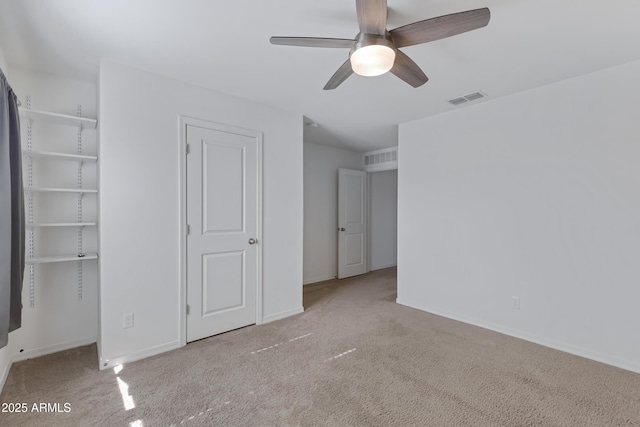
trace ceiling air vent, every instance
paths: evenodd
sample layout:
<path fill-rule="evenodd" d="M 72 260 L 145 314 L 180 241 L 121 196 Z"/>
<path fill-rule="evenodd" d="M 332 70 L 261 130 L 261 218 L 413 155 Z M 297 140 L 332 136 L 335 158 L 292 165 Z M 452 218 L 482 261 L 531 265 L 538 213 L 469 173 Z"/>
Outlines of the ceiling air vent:
<path fill-rule="evenodd" d="M 364 171 L 371 172 L 397 169 L 398 166 L 397 147 L 379 150 L 368 152 L 363 154 Z"/>
<path fill-rule="evenodd" d="M 482 92 L 479 91 L 449 100 L 448 102 L 455 106 L 463 104 L 467 102 L 476 100 L 488 96 Z"/>
<path fill-rule="evenodd" d="M 484 97 L 484 95 L 483 94 L 479 92 L 474 92 L 476 93 L 469 94 L 464 96 L 465 99 L 469 101 L 471 101 L 479 99 Z"/>
<path fill-rule="evenodd" d="M 449 99 L 449 104 L 450 103 L 457 106 L 458 105 L 462 104 L 467 102 L 467 100 L 463 97 L 459 97 L 461 98 L 457 98 L 450 100 Z"/>

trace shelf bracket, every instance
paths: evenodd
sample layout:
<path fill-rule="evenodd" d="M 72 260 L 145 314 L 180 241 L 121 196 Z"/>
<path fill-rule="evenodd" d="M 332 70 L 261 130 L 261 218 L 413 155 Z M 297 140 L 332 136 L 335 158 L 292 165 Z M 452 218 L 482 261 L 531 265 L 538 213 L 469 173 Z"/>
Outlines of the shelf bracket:
<path fill-rule="evenodd" d="M 34 271 L 35 269 L 33 264 L 29 264 L 29 295 L 30 307 L 33 308 L 35 307 L 35 273 Z"/>
<path fill-rule="evenodd" d="M 78 301 L 82 301 L 83 297 L 83 262 L 78 260 L 77 273 Z M 79 224 L 83 222 L 83 193 L 78 194 L 77 207 L 77 221 Z M 83 254 L 83 227 L 78 227 L 77 232 L 77 254 Z M 82 156 L 82 144 L 83 146 L 82 135 L 83 127 L 81 123 L 78 129 L 77 138 L 77 154 Z M 83 163 L 79 162 L 77 170 L 77 188 L 82 190 L 83 182 Z M 82 104 L 77 104 L 77 116 L 82 118 Z"/>
<path fill-rule="evenodd" d="M 29 267 L 29 300 L 31 309 L 35 307 L 35 268 L 32 263 Z M 27 205 L 27 220 L 28 224 L 34 224 L 34 198 L 32 192 L 28 192 Z M 28 239 L 28 257 L 33 259 L 35 242 L 34 229 L 30 227 Z M 28 188 L 33 188 L 33 159 L 29 156 L 29 162 L 27 166 L 27 184 Z M 30 118 L 27 124 L 27 149 L 29 152 L 33 150 L 32 139 L 32 121 Z M 25 96 L 26 109 L 31 109 L 31 95 Z"/>

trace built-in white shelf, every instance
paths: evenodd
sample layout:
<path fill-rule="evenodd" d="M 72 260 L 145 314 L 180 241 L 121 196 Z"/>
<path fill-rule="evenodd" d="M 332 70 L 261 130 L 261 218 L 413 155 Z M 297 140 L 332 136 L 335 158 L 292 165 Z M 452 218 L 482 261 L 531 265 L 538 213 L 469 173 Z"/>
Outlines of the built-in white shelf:
<path fill-rule="evenodd" d="M 77 104 L 78 115 L 70 115 L 27 108 L 19 108 L 20 117 L 26 134 L 23 139 L 26 143 L 22 156 L 26 174 L 24 183 L 26 215 L 29 219 L 29 223 L 25 224 L 28 231 L 28 242 L 26 263 L 29 271 L 28 282 L 30 306 L 35 308 L 36 288 L 36 265 L 54 263 L 66 263 L 67 267 L 77 269 L 78 301 L 83 301 L 83 275 L 84 261 L 97 260 L 99 255 L 95 252 L 85 252 L 83 245 L 83 236 L 88 232 L 97 233 L 97 219 L 93 218 L 87 220 L 83 218 L 83 204 L 92 202 L 94 196 L 97 204 L 98 189 L 85 187 L 98 187 L 93 183 L 83 183 L 83 174 L 96 174 L 99 162 L 97 155 L 83 153 L 83 137 L 88 129 L 96 129 L 98 121 L 94 118 L 80 117 L 83 105 Z M 70 247 L 71 239 L 66 239 L 64 243 L 43 251 L 51 254 L 46 256 L 33 256 L 38 253 L 36 239 L 42 238 L 44 242 L 57 243 L 51 239 L 61 234 L 70 238 L 76 234 L 76 248 Z M 68 208 L 61 222 L 46 218 L 47 207 L 54 202 Z M 55 141 L 70 138 L 77 142 L 77 149 L 64 149 L 60 152 L 48 144 L 50 137 Z M 77 180 L 56 183 L 55 178 L 59 172 L 70 172 L 75 169 Z M 44 131 L 53 129 L 52 125 L 69 128 L 64 134 Z M 44 150 L 33 150 L 33 136 L 43 138 L 42 144 L 37 146 Z M 24 101 L 27 107 L 31 107 L 31 97 L 27 95 Z M 39 230 L 57 230 L 53 235 Z M 56 162 L 55 169 L 48 168 L 50 162 Z M 95 194 L 89 200 L 85 200 L 85 194 Z M 42 132 L 31 132 L 34 126 Z M 87 163 L 96 166 L 87 168 Z M 93 227 L 87 231 L 84 227 Z M 44 193 L 52 196 L 43 197 Z M 34 171 L 38 172 L 34 179 Z M 37 210 L 33 206 L 40 206 Z M 72 215 L 72 208 L 76 215 Z"/>
<path fill-rule="evenodd" d="M 32 151 L 24 150 L 22 154 L 26 157 L 35 158 L 42 158 L 63 160 L 85 162 L 97 162 L 97 156 L 74 154 L 58 153 L 54 152 Z"/>
<path fill-rule="evenodd" d="M 24 189 L 24 191 L 29 192 L 41 192 L 64 193 L 98 193 L 98 189 L 84 189 L 62 188 L 55 188 L 33 187 L 29 187 Z"/>
<path fill-rule="evenodd" d="M 95 226 L 98 224 L 95 222 L 87 222 L 77 223 L 79 222 L 71 223 L 73 222 L 65 223 L 57 223 L 51 222 L 53 223 L 36 223 L 26 224 L 27 229 L 28 228 L 53 227 L 82 227 Z"/>
<path fill-rule="evenodd" d="M 54 263 L 63 262 L 78 261 L 93 260 L 98 259 L 98 253 L 86 253 L 81 257 L 76 254 L 67 255 L 45 256 L 29 258 L 25 260 L 26 264 L 31 264 Z"/>
<path fill-rule="evenodd" d="M 97 120 L 95 119 L 62 114 L 44 111 L 32 110 L 24 108 L 19 108 L 19 111 L 22 116 L 33 122 L 38 121 L 62 125 L 79 127 L 85 129 L 95 129 L 97 126 Z"/>

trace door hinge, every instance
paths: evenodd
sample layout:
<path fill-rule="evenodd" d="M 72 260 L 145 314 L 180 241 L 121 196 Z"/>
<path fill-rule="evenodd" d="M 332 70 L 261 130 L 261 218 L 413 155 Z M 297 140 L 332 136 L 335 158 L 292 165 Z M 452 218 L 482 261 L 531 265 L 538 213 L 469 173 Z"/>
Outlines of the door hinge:
<path fill-rule="evenodd" d="M 190 144 L 186 144 L 185 149 L 186 154 L 189 154 L 190 152 Z"/>
<path fill-rule="evenodd" d="M 186 235 L 190 235 L 190 225 L 186 225 Z"/>
<path fill-rule="evenodd" d="M 187 303 L 186 308 L 186 314 L 189 315 L 190 313 L 190 307 Z"/>

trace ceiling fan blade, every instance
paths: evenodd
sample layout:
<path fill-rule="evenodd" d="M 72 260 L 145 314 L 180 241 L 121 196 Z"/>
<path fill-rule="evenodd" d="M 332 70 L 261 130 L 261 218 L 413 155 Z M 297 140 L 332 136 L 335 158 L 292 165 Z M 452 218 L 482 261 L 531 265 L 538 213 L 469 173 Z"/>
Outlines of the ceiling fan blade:
<path fill-rule="evenodd" d="M 350 76 L 354 73 L 351 66 L 350 59 L 348 59 L 334 74 L 331 78 L 327 83 L 323 89 L 326 90 L 332 90 L 338 87 L 342 83 Z"/>
<path fill-rule="evenodd" d="M 428 78 L 416 63 L 404 53 L 397 49 L 395 62 L 391 72 L 398 77 L 413 87 L 416 88 L 421 86 L 428 81 Z"/>
<path fill-rule="evenodd" d="M 356 8 L 360 32 L 367 34 L 385 35 L 387 23 L 387 0 L 356 0 Z"/>
<path fill-rule="evenodd" d="M 271 37 L 270 40 L 271 44 L 278 45 L 300 46 L 305 47 L 335 48 L 352 48 L 356 41 L 352 39 L 325 38 L 303 37 Z"/>
<path fill-rule="evenodd" d="M 438 17 L 417 22 L 394 29 L 390 31 L 391 36 L 396 46 L 400 48 L 433 41 L 445 38 L 483 27 L 489 23 L 490 17 L 490 12 L 488 8 L 482 8 Z"/>

